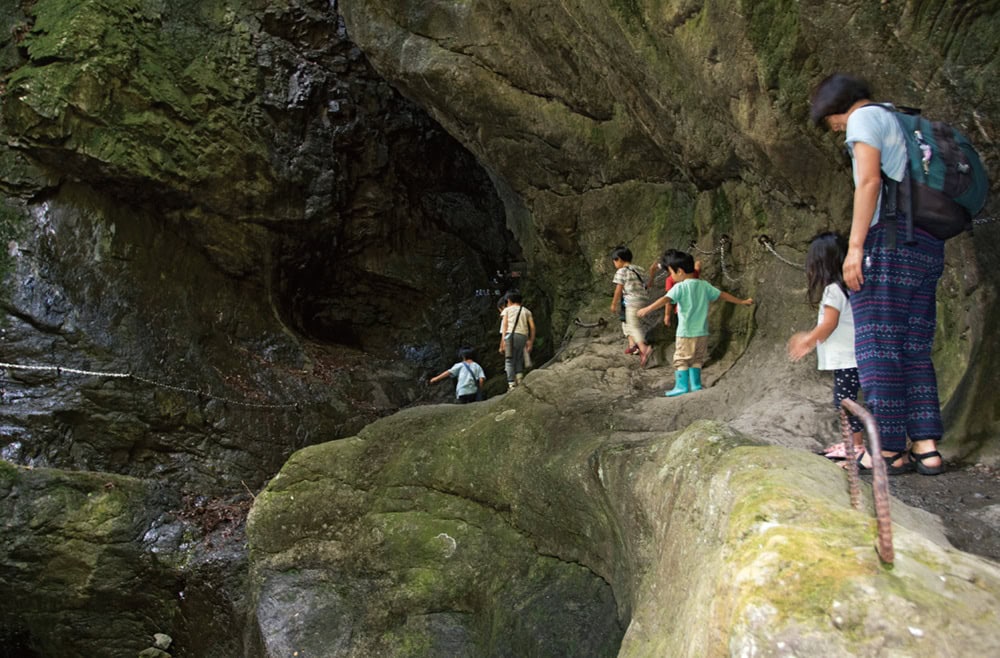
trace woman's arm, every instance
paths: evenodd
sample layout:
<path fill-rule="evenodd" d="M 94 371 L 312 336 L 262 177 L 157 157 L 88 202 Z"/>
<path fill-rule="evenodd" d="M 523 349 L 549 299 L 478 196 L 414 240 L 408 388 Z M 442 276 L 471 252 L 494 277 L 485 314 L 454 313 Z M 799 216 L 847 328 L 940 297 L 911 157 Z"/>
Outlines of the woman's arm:
<path fill-rule="evenodd" d="M 848 250 L 843 267 L 844 282 L 851 291 L 858 291 L 863 283 L 863 248 L 878 201 L 881 184 L 880 150 L 864 142 L 854 142 L 853 147 L 854 161 L 857 183 L 854 193 L 851 227 L 848 243 Z"/>
<path fill-rule="evenodd" d="M 536 328 L 535 324 L 533 320 L 533 315 L 529 315 L 528 319 L 530 334 L 526 344 L 527 351 L 531 351 L 536 335 Z"/>

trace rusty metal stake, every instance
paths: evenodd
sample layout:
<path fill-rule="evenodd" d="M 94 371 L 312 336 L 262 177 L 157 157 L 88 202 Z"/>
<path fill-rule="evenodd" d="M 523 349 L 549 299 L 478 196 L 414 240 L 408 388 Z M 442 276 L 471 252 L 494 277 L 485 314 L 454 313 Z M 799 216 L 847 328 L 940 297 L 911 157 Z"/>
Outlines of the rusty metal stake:
<path fill-rule="evenodd" d="M 878 554 L 884 563 L 891 565 L 894 561 L 889 496 L 888 478 L 885 461 L 882 457 L 881 443 L 876 420 L 869 411 L 853 400 L 845 399 L 841 402 L 841 424 L 845 450 L 849 463 L 848 470 L 851 489 L 852 504 L 856 509 L 860 507 L 860 501 L 855 505 L 855 489 L 857 489 L 858 468 L 850 430 L 845 413 L 849 413 L 861 419 L 865 427 L 867 436 L 869 440 L 868 451 L 872 461 L 873 471 L 873 495 L 877 525 L 878 541 L 876 548 Z"/>
<path fill-rule="evenodd" d="M 857 455 L 848 418 L 847 412 L 843 407 L 840 411 L 841 430 L 846 459 L 851 507 L 856 510 L 861 510 L 861 498 L 859 482 L 859 470 L 857 462 Z"/>

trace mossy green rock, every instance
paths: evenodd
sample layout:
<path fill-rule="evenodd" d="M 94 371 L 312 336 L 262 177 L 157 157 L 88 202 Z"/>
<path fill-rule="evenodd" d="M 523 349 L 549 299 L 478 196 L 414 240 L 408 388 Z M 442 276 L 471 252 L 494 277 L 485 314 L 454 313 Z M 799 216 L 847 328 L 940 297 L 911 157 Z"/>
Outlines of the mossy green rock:
<path fill-rule="evenodd" d="M 10 649 L 31 649 L 45 656 L 89 657 L 134 655 L 147 646 L 154 633 L 171 625 L 177 603 L 176 583 L 169 565 L 161 563 L 153 552 L 143 545 L 143 537 L 166 502 L 162 487 L 119 475 L 14 467 L 0 460 L 0 515 L 3 519 L 3 530 L 0 534 L 0 614 L 7 637 L 0 638 L 6 645 L 19 640 L 25 645 Z"/>
<path fill-rule="evenodd" d="M 295 454 L 255 501 L 248 523 L 256 617 L 268 657 L 321 645 L 338 647 L 339 655 L 439 655 L 428 648 L 449 646 L 459 655 L 721 656 L 726 655 L 938 655 L 944 644 L 972 656 L 1000 651 L 997 610 L 1000 603 L 1000 571 L 995 564 L 951 549 L 932 517 L 894 502 L 895 565 L 884 566 L 876 553 L 870 497 L 861 512 L 850 508 L 844 472 L 824 459 L 801 450 L 764 446 L 720 423 L 701 421 L 675 432 L 663 431 L 664 410 L 685 414 L 681 398 L 638 407 L 622 398 L 612 407 L 594 403 L 615 382 L 595 383 L 583 363 L 606 358 L 610 348 L 582 340 L 571 343 L 576 359 L 528 376 L 522 389 L 482 405 L 413 408 L 372 424 L 355 438 L 307 448 Z M 682 398 L 686 407 L 703 403 L 724 392 L 716 388 Z M 544 620 L 562 620 L 556 636 Z"/>
<path fill-rule="evenodd" d="M 835 3 L 626 0 L 611 2 L 342 0 L 348 28 L 382 75 L 424 106 L 505 182 L 509 221 L 531 262 L 544 263 L 552 272 L 553 320 L 560 331 L 578 313 L 581 286 L 606 297 L 611 276 L 608 252 L 615 244 L 628 243 L 640 266 L 647 267 L 666 248 L 693 249 L 705 263 L 704 276 L 721 287 L 772 306 L 768 313 L 781 314 L 782 336 L 760 335 L 765 341 L 784 342 L 791 329 L 813 319 L 802 304 L 802 264 L 808 238 L 821 230 L 849 231 L 851 179 L 843 165 L 842 138 L 825 135 L 808 124 L 808 93 L 831 71 L 849 71 L 869 78 L 879 98 L 922 108 L 927 115 L 948 120 L 972 135 L 987 163 L 998 162 L 1000 98 L 994 91 L 999 65 L 989 36 L 1000 32 L 1000 13 L 994 5 L 970 11 L 946 0 L 908 4 L 859 0 Z M 998 419 L 996 374 L 1000 369 L 984 328 L 997 324 L 998 259 L 994 227 L 983 227 L 975 239 L 965 235 L 949 243 L 939 302 L 939 323 L 935 355 L 951 450 L 964 456 L 985 450 L 992 454 Z M 765 248 L 762 236 L 768 237 L 785 263 Z M 984 215 L 996 215 L 994 201 Z"/>

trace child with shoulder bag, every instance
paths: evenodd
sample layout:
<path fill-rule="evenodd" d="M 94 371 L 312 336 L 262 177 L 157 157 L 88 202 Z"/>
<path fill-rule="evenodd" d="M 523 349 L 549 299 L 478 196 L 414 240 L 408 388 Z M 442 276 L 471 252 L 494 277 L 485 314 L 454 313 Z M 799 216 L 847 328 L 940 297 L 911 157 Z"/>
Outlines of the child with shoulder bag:
<path fill-rule="evenodd" d="M 428 382 L 433 384 L 450 377 L 456 378 L 456 394 L 457 402 L 461 404 L 469 403 L 484 399 L 483 387 L 485 379 L 485 373 L 481 366 L 474 361 L 475 353 L 471 347 L 462 347 L 459 352 L 460 361 L 447 370 L 434 377 L 430 378 Z"/>

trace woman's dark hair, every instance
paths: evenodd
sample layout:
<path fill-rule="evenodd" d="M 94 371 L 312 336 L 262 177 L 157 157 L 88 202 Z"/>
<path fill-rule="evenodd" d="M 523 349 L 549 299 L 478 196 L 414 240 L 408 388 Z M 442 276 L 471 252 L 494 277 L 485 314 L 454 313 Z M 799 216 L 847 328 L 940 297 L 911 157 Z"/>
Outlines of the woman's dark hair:
<path fill-rule="evenodd" d="M 475 349 L 471 347 L 461 347 L 458 353 L 460 360 L 464 361 L 465 360 L 470 359 L 474 360 L 476 355 Z"/>
<path fill-rule="evenodd" d="M 693 274 L 694 270 L 694 259 L 691 254 L 677 250 L 668 250 L 664 255 L 664 266 L 674 270 L 682 270 L 688 274 Z"/>
<path fill-rule="evenodd" d="M 818 84 L 812 93 L 810 100 L 810 118 L 814 124 L 820 125 L 827 116 L 847 112 L 857 101 L 870 99 L 872 95 L 870 87 L 866 81 L 860 78 L 840 73 L 833 73 Z"/>
<path fill-rule="evenodd" d="M 806 258 L 806 271 L 808 284 L 807 297 L 812 305 L 817 306 L 821 300 L 825 289 L 828 285 L 835 283 L 840 286 L 844 293 L 849 294 L 842 276 L 843 264 L 847 250 L 847 240 L 843 235 L 833 232 L 824 232 L 818 234 L 811 239 Z"/>
<path fill-rule="evenodd" d="M 611 260 L 619 259 L 626 262 L 632 262 L 632 253 L 628 247 L 622 246 L 621 245 L 615 248 L 614 248 L 611 254 Z"/>
<path fill-rule="evenodd" d="M 510 290 L 507 294 L 507 299 L 512 303 L 521 304 L 523 300 L 523 296 L 519 290 L 513 289 L 515 290 Z"/>

